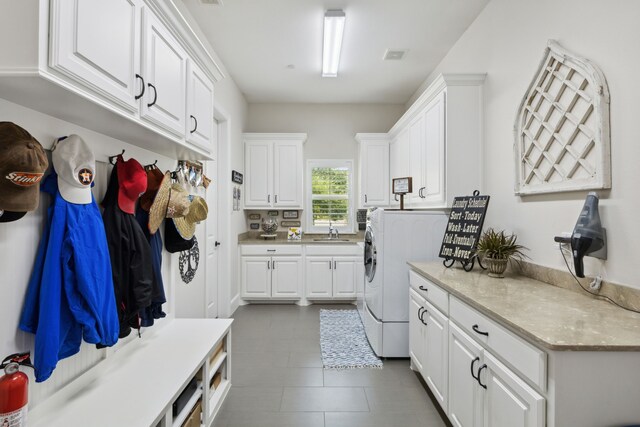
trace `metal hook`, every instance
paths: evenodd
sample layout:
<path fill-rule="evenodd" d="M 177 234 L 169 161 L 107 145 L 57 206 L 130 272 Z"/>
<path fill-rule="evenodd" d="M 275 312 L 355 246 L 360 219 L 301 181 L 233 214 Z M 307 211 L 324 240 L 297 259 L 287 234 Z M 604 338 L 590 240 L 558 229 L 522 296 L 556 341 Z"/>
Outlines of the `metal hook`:
<path fill-rule="evenodd" d="M 123 149 L 120 155 L 109 156 L 108 159 L 110 164 L 115 165 L 114 159 L 115 160 L 117 160 L 118 157 L 122 157 L 124 154 L 125 153 L 125 149 Z"/>

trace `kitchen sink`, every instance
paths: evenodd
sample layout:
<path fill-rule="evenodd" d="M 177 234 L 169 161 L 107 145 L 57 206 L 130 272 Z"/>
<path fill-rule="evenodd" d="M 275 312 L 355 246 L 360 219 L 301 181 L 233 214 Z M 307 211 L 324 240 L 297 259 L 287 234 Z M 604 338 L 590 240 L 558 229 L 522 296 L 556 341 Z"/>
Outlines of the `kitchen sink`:
<path fill-rule="evenodd" d="M 353 240 L 342 238 L 332 238 L 327 237 L 323 238 L 314 238 L 313 241 L 318 242 L 350 242 Z"/>

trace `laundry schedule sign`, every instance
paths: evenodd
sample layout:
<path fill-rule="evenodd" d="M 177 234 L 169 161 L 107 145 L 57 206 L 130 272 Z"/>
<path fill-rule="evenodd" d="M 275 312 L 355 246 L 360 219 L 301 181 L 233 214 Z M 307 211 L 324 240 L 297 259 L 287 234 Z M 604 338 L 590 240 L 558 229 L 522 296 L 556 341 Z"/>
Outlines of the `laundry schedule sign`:
<path fill-rule="evenodd" d="M 455 197 L 453 203 L 439 256 L 446 259 L 467 262 L 473 257 L 482 229 L 486 211 L 488 206 L 490 196 L 486 195 L 481 195 L 476 191 L 473 196 Z"/>

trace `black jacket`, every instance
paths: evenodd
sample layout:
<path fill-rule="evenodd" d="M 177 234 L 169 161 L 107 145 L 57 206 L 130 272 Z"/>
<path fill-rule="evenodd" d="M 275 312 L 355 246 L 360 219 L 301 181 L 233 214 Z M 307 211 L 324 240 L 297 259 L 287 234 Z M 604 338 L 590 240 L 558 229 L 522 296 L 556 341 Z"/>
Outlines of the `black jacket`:
<path fill-rule="evenodd" d="M 139 224 L 133 215 L 123 212 L 118 206 L 117 200 L 118 190 L 117 168 L 114 166 L 105 197 L 101 203 L 104 208 L 103 217 L 111 261 L 116 302 L 120 324 L 120 338 L 128 336 L 132 327 L 139 329 L 141 323 L 139 312 L 151 304 L 154 278 L 152 267 L 151 248 Z"/>

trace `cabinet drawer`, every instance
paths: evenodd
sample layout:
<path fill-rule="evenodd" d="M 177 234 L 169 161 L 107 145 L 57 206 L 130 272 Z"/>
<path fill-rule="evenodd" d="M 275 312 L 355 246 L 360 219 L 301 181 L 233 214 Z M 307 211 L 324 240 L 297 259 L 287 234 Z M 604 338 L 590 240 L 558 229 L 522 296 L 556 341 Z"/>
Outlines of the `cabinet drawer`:
<path fill-rule="evenodd" d="M 331 256 L 337 255 L 358 256 L 363 256 L 363 248 L 356 244 L 346 243 L 342 244 L 335 245 L 319 244 L 309 244 L 305 246 L 306 255 Z"/>
<path fill-rule="evenodd" d="M 290 245 L 286 244 L 275 244 L 273 245 L 240 245 L 241 255 L 262 255 L 260 256 L 268 255 L 302 255 L 302 246 L 299 244 L 295 244 Z"/>
<path fill-rule="evenodd" d="M 449 312 L 449 297 L 448 293 L 439 287 L 413 271 L 410 271 L 410 282 L 411 286 L 415 291 L 426 299 L 439 309 L 443 313 L 448 316 Z"/>
<path fill-rule="evenodd" d="M 474 338 L 483 343 L 498 356 L 516 369 L 534 384 L 544 391 L 546 387 L 546 354 L 480 313 L 454 297 L 451 297 L 450 306 L 450 319 L 454 321 Z"/>

